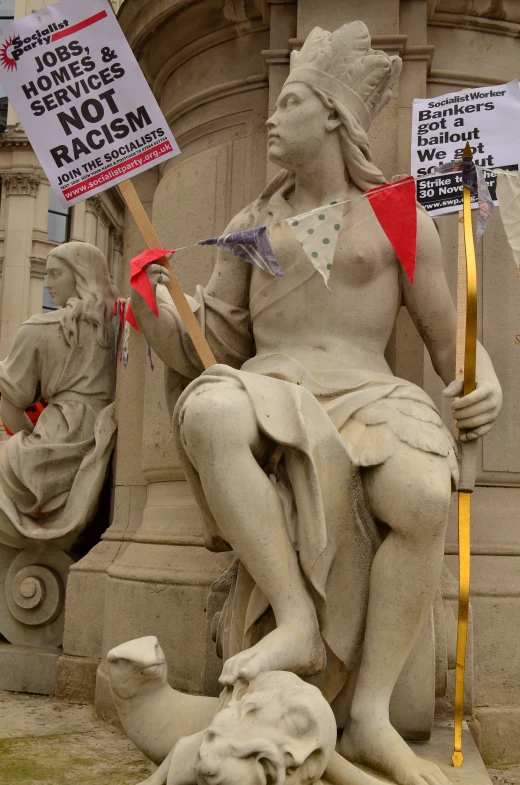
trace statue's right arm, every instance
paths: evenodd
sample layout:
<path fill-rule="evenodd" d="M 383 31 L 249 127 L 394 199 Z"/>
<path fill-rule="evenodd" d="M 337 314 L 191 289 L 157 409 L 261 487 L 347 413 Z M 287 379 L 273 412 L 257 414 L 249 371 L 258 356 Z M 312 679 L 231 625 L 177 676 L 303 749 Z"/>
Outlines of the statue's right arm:
<path fill-rule="evenodd" d="M 167 367 L 173 368 L 183 375 L 189 378 L 193 377 L 193 368 L 185 354 L 182 337 L 182 329 L 179 323 L 179 319 L 173 306 L 165 307 L 158 301 L 159 316 L 157 317 L 145 302 L 139 293 L 131 289 L 131 300 L 132 308 L 140 329 L 154 350 Z M 155 298 L 157 298 L 157 286 L 159 265 L 150 265 L 147 271 Z"/>
<path fill-rule="evenodd" d="M 239 367 L 250 355 L 251 336 L 249 330 L 248 303 L 251 266 L 226 251 L 219 249 L 215 266 L 207 287 L 197 287 L 196 297 L 187 298 L 199 321 L 204 312 L 206 338 L 218 362 L 223 362 Z M 141 330 L 162 361 L 169 367 L 190 379 L 202 371 L 202 364 L 197 356 L 177 311 L 171 302 L 166 300 L 164 287 L 157 286 L 161 275 L 163 284 L 167 282 L 168 277 L 163 268 L 157 265 L 148 265 L 147 272 L 152 288 L 157 291 L 159 317 L 155 316 L 138 293 L 132 289 L 131 296 L 132 307 Z M 226 233 L 246 227 L 250 221 L 250 209 L 246 208 L 234 218 L 226 229 Z M 172 267 L 176 263 L 173 256 Z"/>

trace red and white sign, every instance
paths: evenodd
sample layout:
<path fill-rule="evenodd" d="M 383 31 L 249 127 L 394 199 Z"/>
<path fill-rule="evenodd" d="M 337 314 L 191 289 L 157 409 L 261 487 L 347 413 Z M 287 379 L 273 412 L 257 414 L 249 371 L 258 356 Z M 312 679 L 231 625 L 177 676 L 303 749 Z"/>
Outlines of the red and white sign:
<path fill-rule="evenodd" d="M 52 187 L 67 205 L 71 206 L 180 153 L 173 136 L 107 0 L 61 0 L 54 5 L 6 25 L 0 33 L 0 80 L 19 118 Z"/>

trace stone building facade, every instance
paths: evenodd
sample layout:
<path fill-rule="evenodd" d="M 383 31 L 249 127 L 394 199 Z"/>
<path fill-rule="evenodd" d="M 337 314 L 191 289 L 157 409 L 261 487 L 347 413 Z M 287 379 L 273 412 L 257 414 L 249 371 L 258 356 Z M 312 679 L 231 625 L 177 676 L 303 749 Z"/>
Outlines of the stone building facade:
<path fill-rule="evenodd" d="M 274 171 L 266 162 L 266 122 L 289 70 L 289 56 L 316 24 L 329 30 L 359 18 L 369 26 L 374 46 L 403 57 L 403 74 L 390 104 L 371 129 L 373 156 L 388 178 L 409 172 L 412 98 L 438 95 L 466 87 L 500 84 L 517 77 L 520 48 L 520 6 L 513 0 L 202 0 L 124 0 L 119 12 L 120 22 L 182 150 L 181 155 L 133 180 L 164 247 L 179 247 L 220 232 L 231 217 L 258 194 Z M 119 370 L 117 396 L 118 442 L 116 451 L 111 525 L 99 544 L 72 569 L 68 590 L 64 653 L 58 663 L 57 694 L 72 701 L 94 701 L 101 716 L 114 718 L 104 657 L 110 648 L 131 638 L 157 633 L 166 653 L 173 685 L 196 694 L 214 687 L 218 665 L 211 640 L 211 616 L 218 603 L 218 590 L 208 598 L 209 588 L 229 562 L 229 556 L 204 550 L 199 514 L 172 450 L 160 361 L 152 372 L 141 335 L 131 334 L 129 367 Z M 502 765 L 520 760 L 520 647 L 520 444 L 517 288 L 511 254 L 496 212 L 478 249 L 480 285 L 480 337 L 491 355 L 504 389 L 504 409 L 492 433 L 480 445 L 478 484 L 473 505 L 473 652 L 468 707 L 485 761 Z M 440 396 L 441 385 L 410 319 L 403 310 L 387 354 L 396 374 L 425 387 L 450 420 Z M 42 175 L 22 145 L 23 167 L 18 152 L 7 189 L 17 190 L 7 197 L 28 205 L 40 232 L 46 207 L 38 204 Z M 214 258 L 208 248 L 195 248 L 175 256 L 175 268 L 186 292 L 208 279 Z M 455 294 L 457 221 L 454 215 L 438 219 L 448 280 Z M 127 287 L 128 260 L 144 247 L 129 216 L 125 217 L 122 286 Z M 39 235 L 23 244 L 28 301 L 41 241 Z M 456 575 L 457 529 L 452 515 L 446 547 L 446 566 Z M 78 213 L 78 226 L 93 226 L 88 202 Z M 22 246 L 22 231 L 15 223 L 12 241 Z M 5 226 L 10 213 L 3 209 Z"/>

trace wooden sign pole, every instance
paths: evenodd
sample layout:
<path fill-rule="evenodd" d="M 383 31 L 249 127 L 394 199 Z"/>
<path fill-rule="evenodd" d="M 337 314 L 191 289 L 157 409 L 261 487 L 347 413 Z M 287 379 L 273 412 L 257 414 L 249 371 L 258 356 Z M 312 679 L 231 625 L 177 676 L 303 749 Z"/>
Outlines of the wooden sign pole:
<path fill-rule="evenodd" d="M 216 360 L 174 272 L 165 255 L 156 262 L 165 267 L 168 271 L 170 278 L 168 290 L 205 369 L 216 364 Z M 119 188 L 127 206 L 134 219 L 139 230 L 148 248 L 161 248 L 161 244 L 131 180 L 119 183 Z"/>

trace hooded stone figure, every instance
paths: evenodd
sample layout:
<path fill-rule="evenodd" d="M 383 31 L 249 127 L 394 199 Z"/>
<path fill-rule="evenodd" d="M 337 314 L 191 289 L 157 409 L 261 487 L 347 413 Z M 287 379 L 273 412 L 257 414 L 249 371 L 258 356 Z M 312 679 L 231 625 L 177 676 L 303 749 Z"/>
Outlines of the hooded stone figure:
<path fill-rule="evenodd" d="M 116 428 L 113 418 L 116 364 L 114 353 L 114 302 L 119 294 L 111 282 L 106 259 L 97 248 L 86 243 L 72 242 L 56 247 L 49 255 L 47 263 L 47 286 L 54 304 L 64 307 L 49 313 L 35 315 L 20 327 L 8 357 L 0 363 L 1 416 L 13 435 L 0 445 L 0 546 L 2 554 L 36 547 L 67 550 L 93 516 L 114 445 Z M 48 402 L 34 428 L 23 410 L 41 397 Z M 5 612 L 0 612 L 0 632 L 10 640 L 17 637 Z"/>

